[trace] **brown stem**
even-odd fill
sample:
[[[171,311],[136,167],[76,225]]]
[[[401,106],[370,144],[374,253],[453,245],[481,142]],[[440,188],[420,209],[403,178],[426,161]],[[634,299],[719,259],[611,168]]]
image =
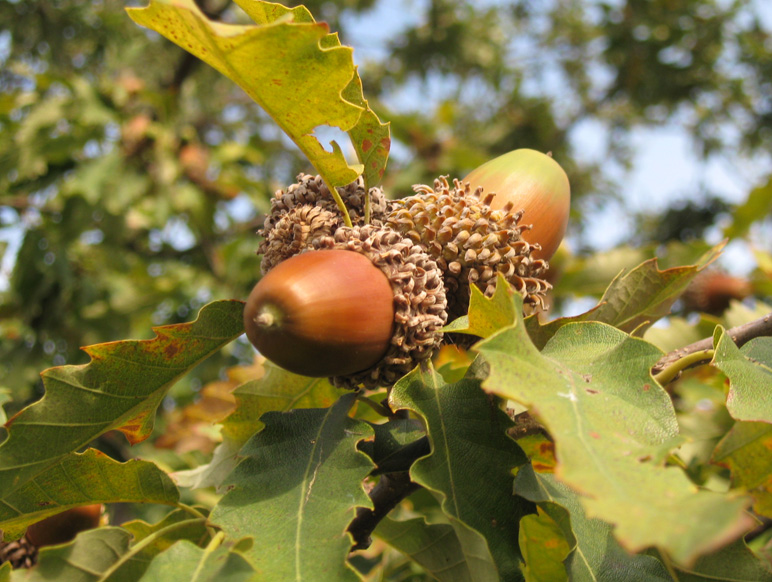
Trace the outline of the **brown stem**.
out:
[[[371,534],[381,520],[404,499],[421,486],[411,481],[409,473],[405,471],[383,475],[369,494],[375,508],[358,508],[356,516],[349,526],[348,530],[352,535],[354,542],[352,550],[367,549],[372,542]]]
[[[761,318],[746,324],[729,329],[727,332],[738,347],[757,337],[772,336],[772,312]],[[656,374],[660,372],[665,368],[673,363],[686,356],[693,353],[713,348],[713,338],[709,337],[671,352],[662,357],[655,365],[652,369],[652,374]]]

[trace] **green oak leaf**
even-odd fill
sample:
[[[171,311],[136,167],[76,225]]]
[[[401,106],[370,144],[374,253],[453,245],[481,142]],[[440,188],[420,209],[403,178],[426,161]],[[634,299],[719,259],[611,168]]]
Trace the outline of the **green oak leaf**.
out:
[[[228,491],[211,513],[212,522],[222,527],[230,539],[254,538],[254,547],[245,555],[266,580],[307,580],[316,582],[358,580],[358,576],[345,562],[353,542],[346,529],[354,516],[356,507],[371,507],[370,499],[364,492],[362,482],[373,467],[368,457],[357,449],[357,443],[374,435],[370,426],[347,416],[357,396],[349,392],[328,409],[294,409],[287,412],[268,412],[261,417],[266,427],[250,439],[241,451],[243,459],[227,480]]]
[[[92,448],[81,454],[71,454],[61,458],[58,462],[3,499],[0,505],[0,526],[6,541],[20,537],[28,525],[74,507],[96,503],[107,503],[124,502],[174,504],[178,501],[179,495],[177,488],[168,476],[153,463],[139,460],[131,460],[121,464]]]
[[[412,480],[442,496],[442,508],[456,530],[471,570],[476,571],[471,557],[483,555],[486,543],[501,580],[522,580],[519,564],[522,558],[516,544],[519,519],[533,510],[530,504],[512,495],[513,469],[527,462],[524,453],[506,433],[512,422],[482,390],[478,379],[466,378],[454,384],[447,384],[439,373],[428,367],[416,369],[396,383],[390,394],[391,409],[409,409],[424,418],[431,445],[431,454],[416,461],[409,472]],[[483,542],[481,550],[477,538]]]
[[[731,472],[733,487],[747,491],[754,499],[754,512],[772,519],[772,424],[764,422],[737,422],[718,444],[713,453],[712,461],[728,468]]]
[[[132,444],[146,439],[151,434],[156,409],[172,385],[182,376],[212,354],[243,333],[243,303],[238,301],[218,301],[203,307],[194,322],[155,328],[156,337],[149,340],[129,340],[93,345],[82,349],[92,358],[88,365],[53,367],[41,373],[46,392],[42,399],[24,409],[7,422],[8,436],[0,446],[0,498],[5,498],[60,461],[64,457],[78,450],[109,430],[120,430]]]
[[[331,186],[343,186],[353,181],[365,171],[367,179],[382,175],[388,153],[388,127],[380,123],[363,98],[352,56],[352,49],[341,45],[336,35],[330,35],[327,23],[316,23],[305,8],[288,9],[272,3],[242,0],[239,4],[257,24],[251,25],[232,25],[208,20],[192,0],[151,0],[149,7],[127,9],[134,21],[159,33],[208,64],[235,82],[268,113],[300,149]],[[327,152],[312,132],[319,126],[332,126],[348,133],[360,158],[360,165],[349,166],[337,142],[331,142],[333,152]]]
[[[244,557],[230,546],[222,545],[212,550],[199,548],[194,544],[186,540],[181,540],[159,555],[152,561],[139,582],[247,582],[255,579],[256,571]]]
[[[577,582],[604,580],[623,580],[627,582],[662,582],[671,580],[663,564],[651,556],[632,554],[621,547],[612,534],[613,526],[598,519],[589,519],[582,505],[580,496],[550,473],[540,473],[527,466],[518,471],[515,483],[517,493],[538,504],[560,528],[570,547],[570,553],[564,565],[570,580]],[[552,560],[560,558],[556,554]]]
[[[542,325],[535,315],[526,319],[526,326],[534,344],[540,348],[562,327],[571,323],[594,321],[606,323],[624,331],[640,335],[654,323],[668,314],[674,302],[683,292],[694,277],[718,257],[725,243],[721,243],[703,255],[696,265],[674,267],[663,270],[658,269],[656,258],[647,260],[634,269],[621,271],[608,287],[597,305],[587,312],[576,316],[559,318]]]
[[[772,207],[772,178],[770,178],[766,184],[755,188],[750,192],[745,202],[735,209],[732,213],[732,223],[725,228],[724,234],[729,238],[736,238],[744,236],[754,222],[762,220],[768,215],[770,207]]]
[[[515,320],[514,305],[511,298],[515,292],[513,287],[507,281],[500,272],[497,277],[496,289],[492,298],[486,298],[482,291],[475,285],[471,285],[470,306],[467,315],[458,318],[444,327],[443,331],[468,334],[484,338],[493,334],[496,330],[512,324]]]
[[[569,545],[558,523],[539,507],[538,513],[525,516],[521,519],[520,526],[519,545],[525,560],[524,571],[526,582],[567,582],[568,578],[565,567],[562,563],[570,551]]]
[[[238,407],[222,422],[223,441],[216,448],[211,462],[189,471],[176,472],[174,477],[181,485],[194,488],[200,488],[219,485],[236,466],[239,460],[239,451],[246,441],[256,433],[263,429],[262,415],[269,411],[286,411],[296,408],[326,408],[333,405],[344,391],[335,387],[325,378],[311,378],[291,373],[266,360],[263,365],[266,372],[259,378],[247,381],[232,392],[236,399]]]
[[[485,390],[523,405],[544,424],[555,443],[557,477],[579,492],[587,514],[615,525],[615,535],[627,550],[636,551],[653,546],[670,553],[678,563],[686,563],[716,546],[733,540],[749,527],[745,498],[697,489],[679,468],[662,466],[662,460],[679,439],[676,417],[669,395],[651,378],[650,369],[663,353],[655,347],[606,324],[594,322],[574,323],[561,327],[540,353],[527,334],[521,318],[515,325],[501,330],[475,347],[490,365],[490,375],[483,385]]]
[[[65,580],[69,582],[94,582],[106,580],[115,565],[129,550],[131,534],[118,527],[104,527],[80,533],[74,541],[69,544],[42,548],[39,552],[37,566],[29,570],[15,570],[11,578],[12,582],[43,582],[53,580]]]
[[[727,399],[727,408],[732,417],[738,420],[772,422],[772,338],[768,337],[755,338],[739,349],[724,328],[718,327],[714,336],[715,353],[712,364],[719,368],[730,380],[730,389]]]
[[[372,534],[409,557],[440,582],[473,582],[481,580],[472,575],[469,565],[464,558],[464,553],[453,527],[447,524],[428,524],[422,517],[401,521],[385,516]]]

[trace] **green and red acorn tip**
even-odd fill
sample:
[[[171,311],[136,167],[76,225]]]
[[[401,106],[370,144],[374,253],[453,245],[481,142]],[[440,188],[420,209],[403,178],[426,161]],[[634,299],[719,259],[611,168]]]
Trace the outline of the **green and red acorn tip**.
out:
[[[513,203],[515,211],[524,210],[521,224],[532,224],[532,229],[522,232],[523,239],[532,244],[539,244],[542,248],[532,253],[533,258],[549,260],[558,248],[566,232],[570,208],[570,185],[565,171],[551,156],[531,149],[517,149],[485,163],[471,172],[463,181],[469,182],[472,189],[482,186],[487,193],[495,192],[496,196],[490,206],[495,209],[503,208],[509,202]]]

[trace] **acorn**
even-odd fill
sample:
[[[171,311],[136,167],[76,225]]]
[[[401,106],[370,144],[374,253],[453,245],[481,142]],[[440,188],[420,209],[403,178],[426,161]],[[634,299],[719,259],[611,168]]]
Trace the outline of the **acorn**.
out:
[[[491,204],[495,195],[454,179],[452,188],[444,176],[434,181],[434,187],[423,185],[414,186],[415,195],[392,202],[384,224],[424,247],[442,270],[446,287],[450,319],[465,315],[468,309],[471,283],[477,285],[486,296],[493,296],[499,272],[523,296],[525,313],[532,313],[544,309],[546,292],[552,287],[543,277],[549,265],[545,260],[532,258],[538,246],[524,241],[523,233],[529,227],[519,223],[523,212],[514,212],[510,202],[498,210],[493,210]]]
[[[338,228],[344,225],[344,220],[328,188],[320,176],[301,174],[297,178],[297,183],[291,185],[285,190],[277,191],[271,201],[271,209],[265,219],[263,228],[257,233],[264,238],[256,253],[263,255],[261,266],[262,273],[266,273],[282,261],[304,249],[312,248],[315,240],[322,237],[331,235]],[[337,190],[346,206],[353,225],[363,225],[365,216],[365,201],[368,195],[370,199],[371,223],[378,224],[386,210],[387,201],[381,188],[374,187],[365,192],[364,181],[361,175],[357,180]]]
[[[747,279],[731,275],[718,269],[710,269],[700,273],[691,281],[682,296],[682,300],[685,311],[698,311],[714,315],[720,315],[728,308],[732,300],[741,301],[753,294],[753,284]]]
[[[473,189],[482,186],[485,191],[497,194],[491,201],[492,209],[501,209],[511,203],[515,211],[523,211],[522,223],[531,225],[529,230],[523,232],[523,239],[537,247],[531,254],[533,258],[549,260],[558,248],[566,232],[570,209],[570,184],[565,171],[551,156],[531,149],[518,149],[491,160],[472,171],[463,181],[469,183]]]
[[[258,282],[248,298],[244,313],[244,320],[247,337],[260,353],[276,364],[294,373],[314,377],[329,377],[338,386],[353,388],[362,385],[368,388],[391,385],[419,362],[430,357],[443,340],[441,329],[447,320],[445,291],[439,268],[421,246],[391,230],[372,225],[338,228],[333,235],[316,238],[313,249],[306,249],[276,265]]]
[[[26,539],[37,548],[69,542],[80,532],[98,527],[101,521],[103,510],[103,504],[91,504],[72,508],[49,517],[29,526],[25,534]]]

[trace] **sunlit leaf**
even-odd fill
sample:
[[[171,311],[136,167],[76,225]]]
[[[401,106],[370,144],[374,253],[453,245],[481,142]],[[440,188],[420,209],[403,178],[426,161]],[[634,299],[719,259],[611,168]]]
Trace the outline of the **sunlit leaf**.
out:
[[[484,338],[490,336],[498,329],[512,324],[515,320],[511,296],[515,291],[505,280],[502,275],[498,275],[496,290],[491,298],[487,299],[479,288],[475,285],[471,285],[470,307],[467,315],[460,317],[446,326],[443,331],[468,334]]]
[[[623,580],[627,582],[656,582],[671,581],[663,564],[653,557],[633,554],[622,548],[612,535],[613,526],[598,519],[589,519],[580,501],[581,497],[551,474],[539,473],[526,466],[518,472],[515,484],[517,493],[540,505],[561,529],[570,546],[571,552],[566,561],[566,570],[572,581]],[[564,519],[561,511],[567,512],[569,519]]]
[[[432,446],[431,454],[416,461],[410,471],[412,480],[443,496],[442,509],[452,520],[482,536],[495,563],[502,580],[516,580],[522,577],[519,566],[521,558],[516,542],[519,518],[532,511],[531,505],[512,495],[513,469],[527,461],[523,452],[505,432],[513,423],[481,389],[478,379],[466,379],[451,385],[432,369],[416,369],[393,386],[389,404],[394,409],[406,408],[420,415],[424,419]],[[474,571],[473,554],[470,550],[466,557],[470,570]],[[466,552],[464,532],[460,533],[456,535],[462,535],[461,544]]]
[[[356,84],[351,87],[356,75],[351,48],[341,46],[336,35],[330,35],[326,23],[315,23],[306,9],[291,10],[260,2],[241,2],[242,7],[256,21],[256,25],[232,25],[208,20],[192,0],[153,0],[147,8],[129,10],[130,16],[138,23],[158,32],[212,66],[242,87],[250,97],[265,109],[288,136],[294,141],[320,173],[333,186],[343,186],[355,180],[364,170],[363,164],[369,165],[368,178],[382,175],[388,149],[388,131],[368,108]],[[326,151],[313,133],[318,126],[332,126],[349,133],[360,158],[361,165],[349,166],[338,144],[332,141],[333,152]]]
[[[754,512],[772,518],[772,424],[765,422],[737,422],[718,444],[713,455],[713,461],[730,469],[733,487],[745,490],[754,498]]]
[[[131,340],[94,345],[83,349],[92,358],[88,365],[52,368],[42,373],[46,393],[43,398],[25,409],[8,421],[9,436],[0,446],[0,496],[5,497],[18,489],[70,453],[76,451],[109,430],[120,430],[133,444],[146,439],[152,430],[156,409],[173,383],[202,361],[243,332],[242,303],[235,301],[220,301],[204,306],[195,322],[155,328],[156,338],[149,340]]]
[[[525,515],[520,523],[519,545],[525,561],[524,571],[526,582],[559,582],[568,580],[566,569],[562,562],[569,553],[570,548],[558,523],[540,508],[538,514]]]
[[[653,546],[666,550],[681,564],[716,546],[733,540],[750,526],[743,509],[747,499],[697,489],[679,468],[662,466],[662,461],[668,450],[678,442],[678,425],[669,395],[651,378],[650,369],[662,354],[657,348],[608,325],[593,322],[572,324],[561,327],[540,353],[528,336],[520,319],[516,325],[502,330],[476,346],[491,366],[490,378],[483,384],[486,390],[526,406],[543,423],[554,440],[558,462],[556,474],[561,480],[587,496],[581,500],[589,515],[616,525],[615,535],[628,550],[637,551]]]
[[[28,525],[71,508],[96,503],[108,503],[127,502],[173,504],[177,502],[179,495],[176,487],[165,473],[151,462],[136,460],[119,463],[92,448],[82,454],[71,454],[61,458],[58,462],[3,499],[0,505],[0,528],[3,532],[6,540],[14,539],[22,535]]]
[[[269,412],[263,415],[264,429],[247,442],[240,453],[245,457],[227,480],[229,490],[212,512],[211,520],[223,528],[229,539],[254,538],[254,548],[246,554],[249,560],[267,580],[341,581],[359,579],[345,562],[353,541],[346,531],[357,507],[372,507],[361,483],[373,467],[367,456],[357,450],[357,443],[372,436],[372,429],[366,424],[347,417],[356,395],[348,393],[329,409],[294,409],[287,412]]]
[[[739,348],[725,330],[718,328],[714,338],[715,352],[713,363],[730,379],[730,389],[727,401],[727,409],[736,420],[772,422],[772,338],[766,337],[756,338]]]
[[[657,259],[648,260],[632,270],[621,272],[611,283],[604,293],[597,306],[585,313],[571,317],[563,317],[542,325],[535,316],[526,319],[527,328],[534,344],[540,348],[563,326],[574,322],[593,321],[606,323],[627,332],[637,331],[637,335],[641,335],[649,327],[658,320],[668,314],[673,304],[694,277],[717,258],[723,247],[723,243],[708,251],[695,265],[676,267],[660,270],[657,265]]]

